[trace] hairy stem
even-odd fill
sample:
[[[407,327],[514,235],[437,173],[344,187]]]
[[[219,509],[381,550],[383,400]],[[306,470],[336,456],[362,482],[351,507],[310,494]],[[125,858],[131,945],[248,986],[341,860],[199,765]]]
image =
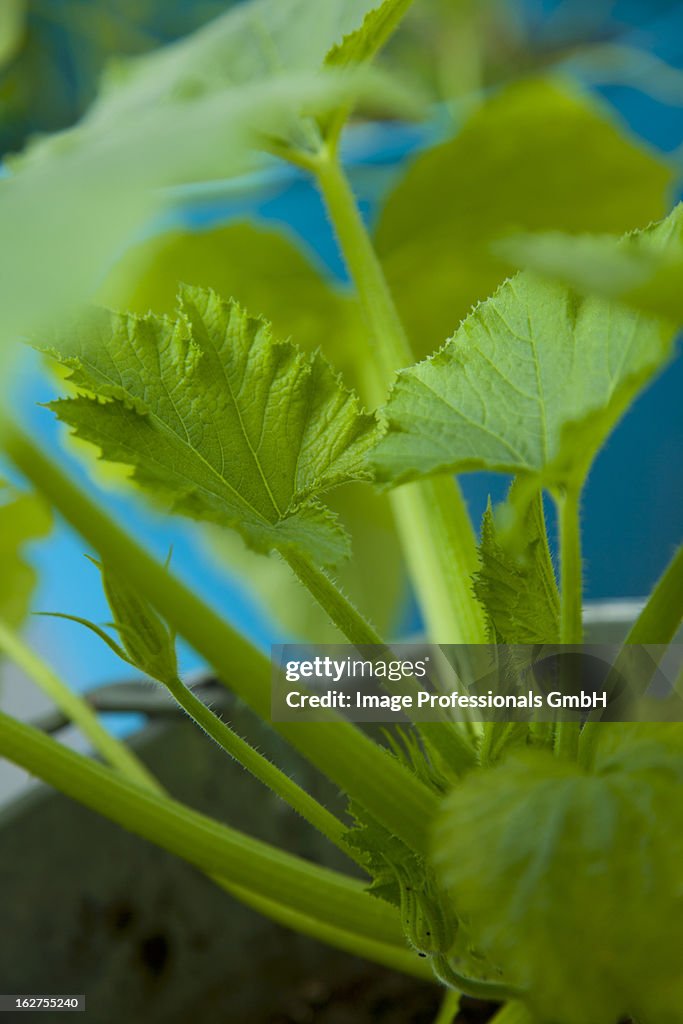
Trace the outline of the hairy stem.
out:
[[[368,622],[324,571],[316,568],[306,559],[291,552],[285,559],[301,583],[305,586],[345,637],[353,644],[366,645],[380,645],[384,646],[384,642],[372,625]]]
[[[108,733],[87,701],[73,691],[9,629],[0,622],[0,649],[29,675],[91,742],[95,751],[124,777],[153,793],[163,794],[163,787],[127,745]],[[216,884],[248,906],[283,925],[343,950],[403,972],[428,979],[433,978],[429,967],[409,950],[368,938],[362,931],[348,932],[337,928],[324,919],[304,914],[249,889],[233,885],[229,880],[220,876],[212,876]],[[274,773],[279,771],[229,730],[231,744],[220,743],[228,752],[272,788],[270,775],[264,778],[251,765],[250,758],[261,758]],[[327,833],[320,813],[329,814],[282,773],[277,773],[298,792],[290,802],[294,807],[300,794],[315,805],[311,814],[303,813],[311,810],[305,800],[299,812],[323,832]],[[179,698],[181,687],[208,714],[209,720],[203,725],[223,724],[179,681],[172,691],[175,697],[201,726],[200,715],[192,712]],[[329,838],[335,841],[344,827],[332,816]]]
[[[240,737],[209,708],[179,679],[175,678],[163,682],[176,701],[202,730],[243,767],[280,797],[306,820],[346,853],[355,856],[344,840],[346,828],[340,820],[248,743]]]
[[[580,489],[568,489],[557,498],[559,526],[561,585],[560,642],[566,645],[581,644],[583,637],[582,612],[582,563],[579,512]],[[558,721],[555,737],[555,749],[558,755],[575,759],[578,753],[580,726],[579,721]]]
[[[406,485],[391,493],[390,500],[410,573],[417,592],[431,638],[434,642],[463,643],[485,642],[486,636],[483,613],[471,590],[471,577],[477,567],[476,543],[468,513],[457,483],[448,477]],[[413,363],[413,356],[381,267],[359,212],[353,193],[335,152],[325,146],[312,166],[350,274],[356,287],[373,342],[370,352],[360,345],[357,349],[358,373],[365,380],[371,401],[382,403],[396,371]]]
[[[4,421],[0,439],[10,460],[105,560],[111,564],[158,610],[177,634],[181,635],[215,670],[218,676],[266,722],[270,719],[271,677],[270,661],[128,535],[100,506],[90,499],[56,463],[46,458],[35,444],[17,426]],[[435,794],[399,762],[348,722],[341,719],[313,724],[301,722],[273,723],[273,727],[312,763],[418,853],[426,851],[430,824],[438,803]]]

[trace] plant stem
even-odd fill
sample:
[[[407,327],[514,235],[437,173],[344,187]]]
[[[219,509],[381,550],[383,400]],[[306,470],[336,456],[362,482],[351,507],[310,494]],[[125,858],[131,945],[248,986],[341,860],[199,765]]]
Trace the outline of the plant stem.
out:
[[[384,645],[384,641],[373,627],[361,614],[324,571],[316,568],[306,559],[291,552],[285,559],[299,580],[304,585],[345,637],[353,644],[364,645]]]
[[[305,861],[219,823],[159,793],[152,793],[100,764],[70,750],[31,727],[0,712],[0,754],[57,788],[65,794],[131,831],[161,846],[213,876],[229,879],[229,884],[245,888],[298,913],[313,917],[324,916],[328,923],[343,930],[362,933],[376,941],[391,945],[401,945],[403,939],[397,914],[393,909],[364,892],[363,883]]]
[[[154,793],[163,794],[163,788],[129,747],[107,732],[88,703],[71,689],[9,629],[0,622],[0,649],[30,676],[92,743],[94,749],[127,779]],[[286,926],[346,951],[403,972],[428,979],[433,977],[430,967],[408,950],[369,938],[362,932],[347,932],[335,927],[325,920],[302,914],[280,903],[265,898],[249,889],[232,885],[228,879],[213,875],[213,880],[222,888],[253,909]],[[250,757],[262,758],[274,773],[279,771],[228,729],[234,747],[228,751],[257,776],[261,777],[248,762]],[[199,718],[179,698],[178,687],[187,692],[216,723],[223,724],[178,680],[178,686],[172,689],[174,696],[200,725]],[[316,806],[313,810],[329,814],[308,795],[282,773],[278,773],[291,786]],[[325,833],[318,814],[307,816],[305,803],[301,814]],[[333,826],[331,833],[344,828],[331,814]],[[269,778],[261,778],[269,785]],[[328,836],[335,842],[335,835]]]
[[[420,601],[430,636],[434,642],[463,643],[486,642],[486,633],[483,613],[471,590],[471,577],[477,568],[476,542],[466,507],[456,480],[445,478],[405,485],[390,494],[390,498],[408,567]],[[381,267],[358,209],[352,190],[334,151],[324,146],[312,167],[373,338],[370,354],[360,345],[357,349],[358,374],[365,380],[372,400],[382,404],[395,372],[415,361]]]
[[[507,1004],[501,1009],[491,1021],[491,1024],[534,1024],[534,1019],[527,1008],[520,1002],[515,1001]]]
[[[557,498],[559,524],[560,559],[561,571],[561,607],[560,642],[567,645],[580,644],[583,637],[582,614],[582,563],[579,518],[579,489],[570,489]]]
[[[461,994],[451,989],[447,989],[444,995],[439,1011],[433,1024],[452,1024],[460,1006]]]
[[[287,561],[297,576],[351,643],[360,646],[370,645],[380,648],[375,652],[377,656],[391,658],[392,652],[380,635],[361,615],[324,572],[315,568],[307,561],[296,556],[288,556]],[[444,717],[442,721],[432,722],[414,721],[414,725],[429,748],[436,752],[448,767],[458,772],[468,770],[476,764],[476,751],[466,735],[457,723],[450,721]],[[404,681],[405,686],[415,685],[412,695],[416,698],[419,688],[414,678],[406,677]],[[385,687],[392,693],[391,685],[385,680]]]
[[[201,701],[179,678],[164,681],[172,696],[202,730],[236,761],[281,798],[332,842],[350,856],[355,857],[353,850],[347,844],[344,837],[347,829],[339,819],[237,734]]]
[[[9,459],[106,561],[116,566],[167,621],[215,670],[218,676],[266,722],[270,717],[271,668],[269,660],[137,543],[102,508],[92,500],[14,424],[3,421],[0,437]],[[426,852],[430,824],[437,807],[436,795],[400,763],[351,724],[341,719],[313,724],[300,722],[273,723],[273,727],[310,761],[353,798],[367,808],[386,828],[398,835],[416,852]]]
[[[653,590],[649,599],[631,628],[625,640],[625,644],[668,644],[674,639],[683,618],[683,545],[677,551]]]
[[[580,489],[576,488],[568,489],[557,498],[559,525],[561,581],[560,644],[567,645],[581,644],[583,637],[582,612],[582,565],[579,510]],[[580,721],[558,721],[555,735],[555,751],[560,756],[575,759],[579,751]]]
[[[153,790],[160,791],[158,782],[131,750],[109,733],[101,723],[96,713],[83,697],[71,690],[44,661],[31,651],[16,633],[0,621],[0,649],[33,680],[36,684],[79,729],[92,745],[95,751],[130,780]]]
[[[633,644],[666,645],[672,641],[681,625],[683,614],[683,547],[679,547],[664,573],[655,586],[648,601],[628,633],[624,645],[615,662],[614,670],[618,673],[620,661],[628,656],[628,647]],[[602,723],[598,721],[587,721],[581,733],[579,748],[579,757],[582,764],[588,769],[592,766]]]

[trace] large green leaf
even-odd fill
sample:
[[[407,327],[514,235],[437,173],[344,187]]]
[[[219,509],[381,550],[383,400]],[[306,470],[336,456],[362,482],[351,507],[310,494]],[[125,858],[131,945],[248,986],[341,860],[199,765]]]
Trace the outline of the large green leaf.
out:
[[[679,326],[683,321],[683,205],[679,204],[665,221],[645,230],[632,233],[621,239],[589,235],[574,237],[558,234],[523,235],[500,242],[497,250],[518,266],[528,267],[538,273],[565,282],[585,294],[598,294],[618,300],[640,311],[667,319]]]
[[[543,751],[515,753],[497,768],[470,774],[445,800],[435,828],[434,857],[440,879],[447,886],[477,948],[501,967],[506,981],[524,991],[539,1020],[563,1024],[613,1024],[632,1015],[644,1024],[663,1024],[679,1019],[683,988],[680,970],[680,951],[683,945],[683,759],[652,739],[600,758],[594,776]]]
[[[237,529],[254,550],[302,551],[318,564],[335,564],[346,552],[346,537],[330,512],[318,503],[318,497],[338,484],[367,476],[363,461],[376,433],[373,418],[360,414],[354,394],[344,389],[330,366],[319,354],[306,356],[290,344],[275,342],[267,322],[250,318],[235,302],[223,302],[213,292],[183,287],[176,319],[118,314],[99,310],[57,336],[50,351],[72,368],[71,381],[89,394],[53,403],[59,417],[74,428],[77,435],[101,447],[104,458],[133,466],[135,478],[155,496],[163,499],[179,512]]]
[[[525,476],[533,487],[580,487],[599,447],[632,399],[670,355],[672,333],[646,317],[599,298],[579,298],[565,287],[524,273],[507,282],[463,322],[451,340],[436,355],[399,374],[386,407],[387,431],[374,456],[380,478],[395,483],[434,473],[481,469],[511,472]]]
[[[281,232],[247,223],[235,223],[200,232],[174,231],[144,242],[127,252],[105,284],[100,296],[107,305],[139,312],[172,313],[179,286],[183,283],[208,286],[225,298],[234,297],[247,309],[257,309],[272,323],[275,336],[290,337],[306,350],[320,349],[349,382],[355,382],[353,347],[366,332],[356,300],[326,280],[307,254]],[[394,633],[406,595],[405,570],[388,500],[364,485],[355,485],[334,491],[327,500],[353,538],[354,557],[339,567],[338,581],[351,600],[384,635]],[[264,559],[247,548],[238,536],[217,530],[208,539],[262,607],[290,635],[320,643],[338,641],[340,633],[278,557]]]
[[[424,356],[442,344],[475,303],[491,295],[507,275],[509,265],[493,252],[491,243],[507,231],[624,232],[663,215],[673,174],[661,159],[625,135],[605,110],[563,83],[532,79],[518,82],[493,95],[474,112],[454,138],[419,155],[389,197],[380,216],[376,234],[377,247],[397,303],[417,351]]]
[[[291,337],[307,351],[322,347],[323,353],[350,380],[354,379],[352,347],[364,329],[356,301],[324,279],[311,260],[283,233],[246,223],[236,223],[201,232],[171,232],[145,242],[128,251],[103,288],[102,297],[107,304],[136,311],[172,312],[180,282],[208,285],[227,298],[233,295],[247,308],[260,310],[272,323],[276,336]],[[372,493],[366,486],[353,486],[330,494],[329,502],[353,537],[355,557],[340,566],[338,580],[351,599],[383,633],[395,629],[405,593],[405,574],[387,500]],[[321,642],[339,640],[339,633],[278,558],[264,560],[250,550],[234,535],[216,532],[209,540],[274,620],[291,635]]]
[[[26,544],[46,536],[51,528],[51,518],[49,510],[41,499],[32,494],[17,494],[0,480],[0,619],[15,629],[21,624],[29,610],[30,600],[37,581],[36,571],[26,559],[23,550]]]

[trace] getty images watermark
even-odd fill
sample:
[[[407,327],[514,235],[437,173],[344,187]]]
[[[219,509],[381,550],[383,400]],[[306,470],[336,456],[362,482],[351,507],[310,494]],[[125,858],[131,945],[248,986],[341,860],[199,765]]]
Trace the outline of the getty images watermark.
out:
[[[337,714],[354,721],[387,722],[458,720],[481,721],[550,721],[560,719],[628,721],[683,721],[683,700],[675,681],[681,677],[683,645],[571,645],[451,645],[399,644],[389,647],[342,645],[279,645],[272,648],[272,720],[277,721],[321,721]]]

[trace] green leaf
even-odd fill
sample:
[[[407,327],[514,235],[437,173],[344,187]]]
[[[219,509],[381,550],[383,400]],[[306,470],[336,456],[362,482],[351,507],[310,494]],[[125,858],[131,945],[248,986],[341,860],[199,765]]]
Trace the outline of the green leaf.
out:
[[[106,305],[138,312],[173,313],[180,283],[208,286],[226,298],[233,295],[246,309],[258,309],[272,323],[275,336],[295,338],[298,345],[310,352],[321,346],[324,356],[354,384],[354,345],[365,330],[356,300],[328,281],[296,243],[280,232],[246,223],[235,223],[200,232],[175,231],[143,242],[125,254],[102,289],[101,298]],[[355,557],[342,564],[338,573],[339,585],[383,635],[395,631],[401,607],[407,595],[405,570],[388,500],[364,485],[354,485],[334,491],[327,500],[353,538]],[[207,537],[213,549],[239,575],[245,588],[290,635],[319,642],[338,642],[340,635],[318,604],[314,602],[278,556],[265,560],[247,548],[237,535],[215,530]]]
[[[367,13],[361,25],[330,50],[325,59],[326,65],[340,67],[361,63],[371,60],[384,45],[396,29],[412,4],[414,0],[385,0]]]
[[[523,521],[523,543],[520,550],[510,548],[500,536],[490,502],[483,519],[481,542],[479,550],[481,567],[474,580],[474,592],[486,610],[492,643],[511,644],[559,643],[559,626],[560,602],[546,535],[542,498],[539,492],[530,504]]]
[[[558,234],[523,235],[501,241],[495,248],[517,266],[525,266],[542,275],[565,282],[582,293],[597,294],[620,301],[641,312],[653,314],[680,326],[683,320],[683,205],[679,204],[665,220],[645,230],[632,233],[621,239],[607,236],[581,236],[575,238]]]
[[[95,311],[83,322],[59,335],[50,351],[72,368],[71,381],[90,395],[52,403],[56,413],[82,437],[101,447],[104,458],[133,466],[135,479],[155,496],[169,502],[174,511],[237,529],[254,550],[300,551],[318,564],[332,564],[346,553],[346,538],[331,513],[317,502],[320,495],[343,482],[367,478],[365,459],[375,435],[374,418],[360,414],[355,395],[344,389],[328,363],[319,355],[306,356],[290,344],[275,342],[267,322],[251,318],[234,302],[223,302],[213,292],[183,287],[176,319]]]
[[[506,981],[521,988],[538,1018],[564,1024],[610,1024],[632,1015],[647,1024],[678,1020],[683,992],[679,963],[683,939],[683,800],[683,759],[653,742],[598,762],[597,774],[587,775],[575,765],[542,751],[517,752],[496,768],[469,775],[445,800],[434,833],[434,858],[441,881],[448,889],[478,948],[501,967]]]
[[[439,353],[399,374],[386,407],[387,431],[374,456],[380,478],[395,483],[435,473],[483,469],[521,474],[517,503],[523,508],[525,497],[540,485],[551,490],[581,486],[595,454],[630,402],[669,357],[672,333],[651,320],[599,298],[579,298],[565,287],[524,273],[505,283],[492,298],[478,306]]]
[[[509,264],[493,252],[491,243],[509,231],[624,232],[664,215],[673,173],[662,160],[627,136],[614,121],[607,109],[563,83],[530,78],[502,89],[475,110],[454,138],[419,155],[390,195],[377,223],[376,242],[393,294],[416,351],[423,356],[435,350],[476,303],[491,295],[509,273]]]
[[[0,602],[0,618],[14,630],[22,623],[29,610],[30,602],[37,580],[36,571],[26,559],[23,550],[24,546],[49,534],[52,524],[50,510],[38,496],[30,494],[17,494],[0,480]]]

